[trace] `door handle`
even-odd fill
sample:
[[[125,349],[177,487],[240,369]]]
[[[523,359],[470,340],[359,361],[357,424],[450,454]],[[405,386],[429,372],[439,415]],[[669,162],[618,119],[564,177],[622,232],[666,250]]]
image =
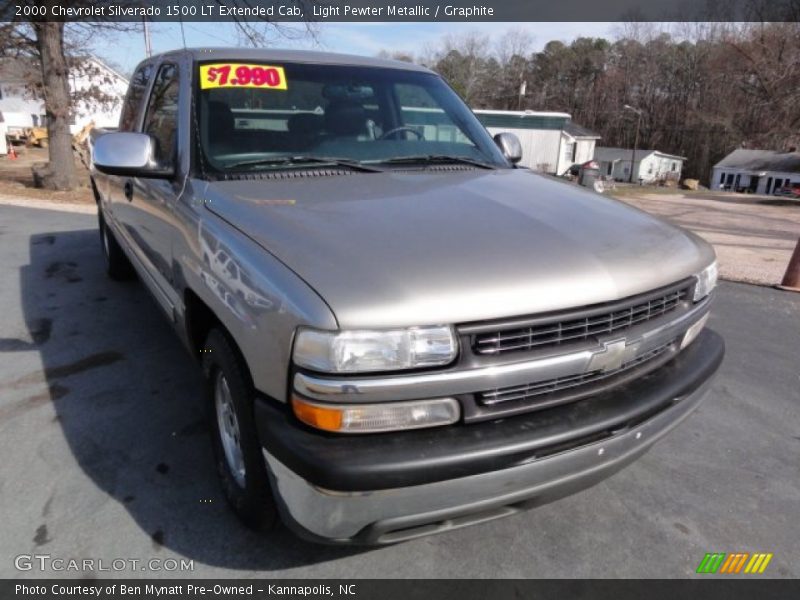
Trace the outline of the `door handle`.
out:
[[[129,181],[126,181],[123,188],[125,197],[128,201],[132,201],[133,195],[133,185],[132,181],[128,180]]]

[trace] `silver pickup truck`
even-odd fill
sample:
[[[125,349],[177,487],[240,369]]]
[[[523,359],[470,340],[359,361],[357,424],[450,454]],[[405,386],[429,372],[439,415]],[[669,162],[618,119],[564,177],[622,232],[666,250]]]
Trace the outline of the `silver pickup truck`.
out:
[[[94,138],[92,182],[99,207],[99,229],[109,275],[116,280],[137,272],[204,371],[218,469],[226,498],[245,523],[260,530],[272,527],[279,517],[292,529],[313,540],[342,543],[384,544],[486,521],[545,503],[596,483],[630,463],[698,406],[723,358],[723,341],[705,326],[717,275],[714,251],[697,236],[615,201],[515,166],[522,154],[518,140],[507,133],[492,138],[449,85],[428,69],[400,62],[313,52],[189,48],[149,58],[135,70],[117,131]]]

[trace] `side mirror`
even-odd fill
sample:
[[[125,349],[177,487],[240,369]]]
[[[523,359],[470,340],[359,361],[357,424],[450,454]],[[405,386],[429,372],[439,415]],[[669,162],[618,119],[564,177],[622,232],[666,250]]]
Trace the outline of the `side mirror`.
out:
[[[495,143],[499,148],[506,159],[515,164],[521,160],[522,156],[522,147],[518,138],[515,134],[507,132],[503,132],[496,134],[493,138]]]
[[[93,142],[92,157],[93,166],[100,172],[111,175],[152,178],[168,178],[174,175],[173,169],[158,166],[154,159],[154,140],[147,134],[127,132],[114,132],[101,135]]]

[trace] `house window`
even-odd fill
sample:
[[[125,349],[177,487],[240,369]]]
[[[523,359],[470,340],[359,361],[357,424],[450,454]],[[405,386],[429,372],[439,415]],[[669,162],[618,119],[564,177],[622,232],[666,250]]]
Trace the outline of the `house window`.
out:
[[[652,163],[649,163],[647,172],[648,174],[652,174],[653,172],[653,167]]]
[[[39,125],[39,119],[38,115],[34,114],[31,115],[32,122],[32,126],[34,127],[38,127]]]
[[[672,162],[671,165],[671,171],[674,172],[677,170],[677,164],[676,162]]]
[[[575,142],[571,143],[566,143],[564,147],[564,160],[568,162],[574,161],[575,149]]]
[[[719,182],[720,184],[724,184],[725,178],[725,173],[723,172],[720,173],[720,178]]]

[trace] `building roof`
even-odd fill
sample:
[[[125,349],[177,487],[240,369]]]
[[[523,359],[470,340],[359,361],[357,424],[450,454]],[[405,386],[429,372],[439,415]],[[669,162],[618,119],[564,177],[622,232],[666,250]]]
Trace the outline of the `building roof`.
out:
[[[0,58],[0,81],[6,82],[31,84],[41,82],[41,72],[38,61],[31,57],[7,57],[5,58]],[[128,84],[128,79],[101,60],[92,55],[67,56],[67,58],[70,68],[81,63],[92,62],[124,82]]]
[[[570,113],[550,111],[540,111],[526,110],[522,111],[502,110],[477,109],[473,111],[477,114],[482,114],[497,115],[510,116],[522,118],[543,117],[552,117],[570,119],[571,117]]]
[[[499,129],[538,130],[561,130],[570,118],[569,113],[555,112],[535,111],[529,110],[521,111],[489,110],[477,109],[473,111],[484,126]]]
[[[564,131],[573,138],[596,139],[601,139],[600,135],[587,129],[577,124],[570,120],[564,125]]]
[[[595,147],[595,160],[607,161],[622,160],[630,160],[633,150],[630,148],[606,147]],[[640,148],[636,150],[637,162],[643,158],[652,154],[656,154],[662,157],[685,161],[686,157],[670,154],[657,150]]]
[[[715,165],[715,167],[732,168],[753,171],[800,172],[800,152],[781,152],[770,150],[736,149]]]

